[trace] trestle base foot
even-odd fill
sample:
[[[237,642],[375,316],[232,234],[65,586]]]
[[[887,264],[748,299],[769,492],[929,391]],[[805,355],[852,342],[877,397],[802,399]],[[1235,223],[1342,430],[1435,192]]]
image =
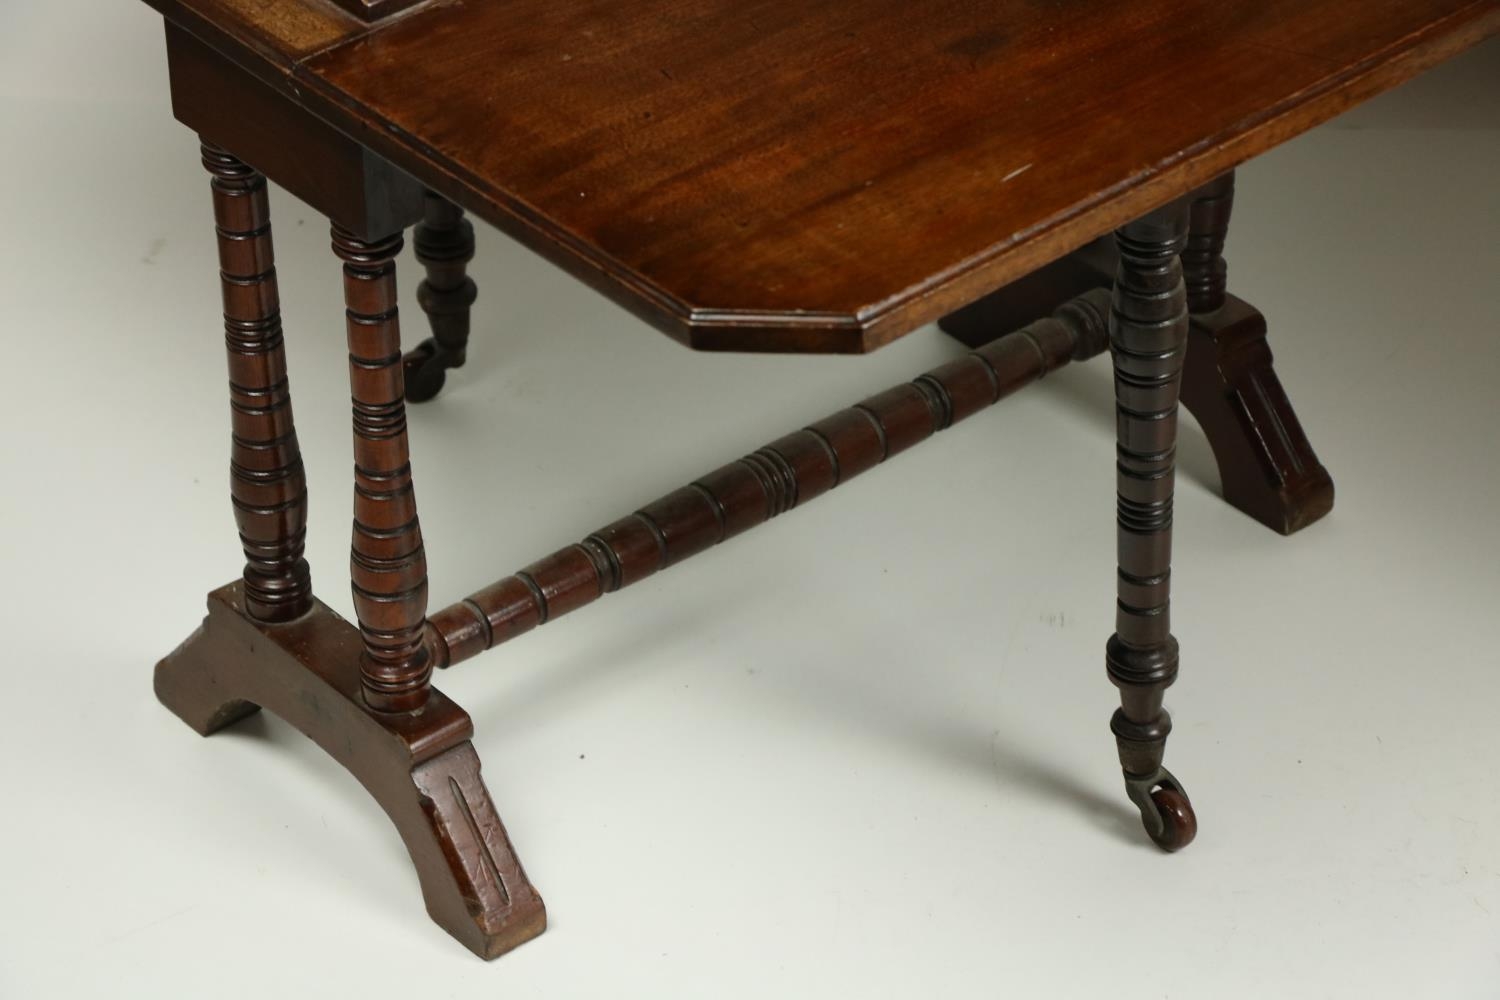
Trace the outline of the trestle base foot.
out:
[[[207,736],[265,707],[304,733],[353,774],[384,809],[402,837],[416,870],[431,919],[475,953],[490,960],[543,932],[546,925],[545,905],[523,871],[480,775],[480,763],[471,743],[472,723],[466,712],[435,690],[421,711],[383,714],[366,706],[360,688],[360,631],[317,600],[304,616],[276,626],[259,622],[246,614],[242,584],[237,582],[210,593],[204,625],[156,666],[155,687],[159,700],[197,732]]]

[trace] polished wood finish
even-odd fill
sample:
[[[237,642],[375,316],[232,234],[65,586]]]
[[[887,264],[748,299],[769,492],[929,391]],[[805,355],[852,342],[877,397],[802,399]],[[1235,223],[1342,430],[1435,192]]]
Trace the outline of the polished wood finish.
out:
[[[288,719],[359,777],[402,831],[434,919],[486,958],[541,932],[546,919],[479,777],[468,717],[429,686],[434,664],[457,662],[697,553],[827,491],[1074,358],[1112,348],[1118,409],[1118,621],[1105,658],[1122,703],[1112,722],[1128,792],[1155,843],[1175,851],[1198,827],[1184,789],[1161,764],[1170,721],[1161,704],[1178,666],[1168,615],[1177,399],[1199,407],[1221,463],[1233,447],[1240,485],[1307,452],[1269,366],[1263,331],[1226,291],[1223,247],[1233,198],[1226,170],[1500,29],[1500,0],[1260,0],[1037,3],[1033,0],[713,0],[422,2],[362,0],[147,0],[165,14],[175,114],[204,136],[220,231],[235,431],[232,488],[248,562],[244,581],[212,593],[206,625],[157,667],[157,695],[202,734],[265,706]],[[427,573],[406,433],[404,370],[430,379],[410,388],[418,399],[463,358],[474,288],[465,271],[473,236],[461,208],[493,223],[673,336],[699,349],[864,352],[1004,287],[980,312],[1022,290],[1055,316],[756,451],[427,619]],[[263,173],[329,217],[344,272],[355,454],[351,576],[358,631],[313,599],[303,552],[305,487],[290,416]],[[405,229],[417,222],[417,256],[428,272],[419,298],[435,329],[426,359],[402,359],[394,267]],[[1088,242],[1117,229],[1118,250],[1101,251],[1116,280],[1109,308]],[[1060,257],[1078,292],[1055,297],[1056,281],[1017,281]],[[1246,443],[1270,430],[1292,457]]]
[[[227,56],[264,75],[285,74],[304,108],[692,346],[711,350],[866,351],[940,317],[1218,176],[1238,164],[1500,29],[1500,0],[1247,0],[1184,7],[1174,0],[1040,4],[1025,0],[870,0],[789,5],[775,0],[648,0],[635,4],[510,0],[504,3],[431,4],[312,53],[266,55],[246,42],[219,39]],[[150,0],[174,19],[211,17],[223,0]]]
[[[620,520],[431,616],[429,637],[438,666],[456,664],[688,558],[813,499],[1069,363],[1098,355],[1107,345],[1109,296],[1097,289],[1059,307],[1054,315],[778,440],[737,461],[717,469]]]
[[[356,629],[317,600],[302,617],[278,626],[257,621],[248,611],[243,584],[235,583],[210,593],[204,625],[155,668],[155,690],[160,700],[199,734],[209,736],[264,707],[304,733],[353,774],[387,813],[400,835],[416,869],[426,906],[434,921],[482,958],[493,958],[544,931],[546,923],[545,905],[521,867],[479,772],[479,762],[470,742],[474,730],[468,714],[435,690],[420,713],[386,713],[369,708],[363,696],[360,662],[364,642]]]
[[[1226,290],[1227,267],[1223,254],[1233,201],[1233,176],[1226,176],[1202,188],[1192,204],[1189,241],[1182,257],[1192,319],[1180,398],[1202,428],[1215,456],[1226,501],[1281,534],[1291,534],[1319,520],[1333,508],[1335,493],[1331,477],[1318,459],[1275,370],[1263,314]],[[1055,303],[1110,284],[1119,262],[1113,240],[1099,241],[943,319],[942,328],[968,346],[979,346],[1003,330],[1012,329],[1046,313]]]
[[[1181,397],[1213,446],[1224,496],[1231,504],[1281,534],[1290,535],[1321,519],[1332,510],[1335,498],[1334,481],[1313,450],[1276,371],[1267,337],[1267,321],[1259,311],[1233,295],[1226,295],[1223,307],[1212,313],[1194,316]]]
[[[1347,0],[1277,0],[1197,5],[1189,17],[1171,0],[1124,5],[1106,0],[1064,5],[893,0],[784,4],[777,0],[567,4],[524,1],[438,7],[305,63],[309,86],[355,112],[370,129],[430,136],[432,165],[463,178],[498,225],[537,225],[549,247],[581,254],[653,321],[704,349],[869,350],[1212,178],[1224,169],[1347,106],[1349,95],[1411,71],[1401,64],[1500,22],[1500,4],[1443,0]],[[443,66],[443,86],[402,86],[412,65]]]
[[[1116,236],[1119,258],[1110,318],[1110,348],[1113,359],[1117,415],[1118,573],[1116,630],[1106,646],[1108,677],[1120,690],[1122,705],[1111,721],[1128,787],[1140,807],[1149,833],[1158,844],[1171,851],[1187,845],[1181,837],[1196,829],[1196,821],[1165,823],[1160,798],[1140,799],[1138,789],[1151,793],[1165,787],[1178,797],[1166,803],[1175,809],[1186,805],[1186,795],[1163,766],[1163,755],[1172,720],[1162,706],[1164,691],[1176,680],[1179,663],[1178,643],[1170,631],[1170,573],[1179,385],[1190,325],[1181,254],[1188,241],[1190,204],[1181,200],[1122,228]]]
[[[1231,171],[1195,192],[1191,205],[1187,241],[1181,257],[1188,307],[1191,314],[1210,313],[1222,308],[1226,301],[1228,265],[1224,255],[1234,202],[1235,174]]]
[[[289,388],[265,177],[225,151],[205,142],[201,160],[210,174],[223,297],[232,432],[230,492],[246,563],[243,574],[247,612],[260,621],[281,622],[302,616],[311,606],[313,598],[308,564],[304,557],[307,513],[306,477],[294,426]]]
[[[175,117],[209,141],[228,148],[327,217],[363,238],[376,238],[400,230],[423,218],[423,189],[416,181],[364,146],[303,111],[293,101],[252,76],[185,31],[169,24],[166,30],[168,62]],[[236,109],[233,115],[223,113],[226,106]]]
[[[431,663],[423,637],[428,582],[408,459],[394,262],[402,242],[399,234],[368,242],[335,224],[332,245],[344,264],[354,432],[355,492],[351,577],[360,628],[356,630],[313,597],[304,551],[307,498],[305,477],[293,425],[271,239],[265,177],[227,151],[205,142],[202,161],[210,173],[218,235],[229,360],[232,427],[231,493],[248,563],[242,580],[211,593],[205,624],[156,668],[155,687],[159,699],[200,734],[208,735],[265,707],[297,727],[354,774],[393,820],[415,865],[428,910],[435,921],[482,958],[494,958],[546,929],[545,906],[521,867],[482,780],[468,715],[429,686]]]
[[[407,353],[404,363],[407,401],[420,402],[433,398],[442,388],[447,370],[464,366],[471,325],[471,308],[477,297],[477,286],[467,274],[467,265],[474,255],[475,243],[473,228],[461,209],[436,193],[428,191],[425,201],[424,219],[415,232],[415,255],[426,271],[426,278],[418,288],[418,300],[431,325],[432,336]]]
[[[412,479],[407,430],[395,266],[403,242],[400,234],[369,243],[335,225],[332,231],[332,249],[343,262],[354,436],[354,520],[350,570],[354,603],[365,646],[360,662],[366,701],[376,709],[394,712],[417,710],[426,703],[432,666],[422,638],[428,595],[427,568]]]
[[[1192,207],[1189,241],[1182,260],[1193,319],[1181,398],[1203,429],[1214,450],[1224,495],[1232,504],[1283,535],[1298,531],[1332,511],[1335,490],[1330,475],[1318,460],[1275,371],[1263,314],[1227,293],[1227,264],[1223,256],[1234,202],[1234,174],[1229,174],[1199,191]]]

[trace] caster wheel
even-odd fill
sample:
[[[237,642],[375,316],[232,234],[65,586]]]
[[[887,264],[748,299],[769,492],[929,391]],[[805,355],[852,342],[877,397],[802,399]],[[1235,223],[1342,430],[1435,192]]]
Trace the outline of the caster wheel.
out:
[[[1160,835],[1152,834],[1153,841],[1165,851],[1174,852],[1188,846],[1197,834],[1197,820],[1189,799],[1179,790],[1163,786],[1153,790],[1149,796],[1162,820],[1162,829]]]
[[[405,355],[403,359],[406,398],[408,402],[417,403],[430,400],[438,394],[444,385],[446,376],[446,366],[430,341],[426,341]]]

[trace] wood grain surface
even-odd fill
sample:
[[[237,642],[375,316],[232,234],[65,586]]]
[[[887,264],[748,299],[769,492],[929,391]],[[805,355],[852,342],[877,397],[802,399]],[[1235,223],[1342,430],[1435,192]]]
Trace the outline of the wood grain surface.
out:
[[[421,6],[296,62],[298,100],[439,192],[525,242],[673,335],[705,349],[860,351],[878,346],[1194,189],[1242,161],[1451,55],[1500,27],[1500,0],[1077,0],[1061,3],[1026,0],[708,0],[509,0]],[[162,6],[224,4],[230,0],[152,0]]]
[[[369,30],[362,20],[334,5],[331,0],[146,0],[150,5],[164,14],[169,21],[190,30],[263,77],[274,78],[288,76],[302,58],[351,39]]]

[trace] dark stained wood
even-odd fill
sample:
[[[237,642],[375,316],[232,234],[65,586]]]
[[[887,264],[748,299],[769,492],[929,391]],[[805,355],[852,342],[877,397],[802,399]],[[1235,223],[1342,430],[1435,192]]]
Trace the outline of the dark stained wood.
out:
[[[674,335],[704,349],[865,351],[938,317],[1218,176],[1243,161],[1500,28],[1500,0],[1237,0],[1233,2],[962,0],[647,0],[509,1],[429,7],[303,62],[296,73],[310,107],[351,128],[428,185],[522,239]]]
[[[253,0],[148,0],[257,76],[276,80],[308,111],[539,251],[673,335],[703,350],[866,351],[976,299],[1500,29],[1500,0],[1242,0],[1184,8],[1173,0],[1121,4],[1098,0],[1055,6],[1024,0],[871,0],[788,5],[772,0],[677,0],[432,4],[370,27],[318,0],[286,0],[275,17]]]
[[[333,250],[343,262],[354,439],[354,519],[350,567],[354,603],[365,645],[360,664],[367,703],[380,711],[403,712],[422,708],[428,696],[432,663],[422,639],[428,596],[427,567],[412,478],[406,420],[395,263],[403,242],[399,234],[368,243],[335,225],[332,231]]]
[[[1070,362],[1095,356],[1105,349],[1108,336],[1109,294],[1098,288],[1058,308],[1055,314],[910,381],[782,438],[671,493],[640,510],[430,616],[428,638],[437,666],[456,664],[688,558],[805,503]]]
[[[1194,314],[1212,313],[1224,306],[1227,290],[1227,264],[1224,254],[1234,202],[1235,176],[1232,171],[1196,191],[1191,206],[1188,239],[1181,257],[1189,311]]]
[[[230,491],[246,563],[243,574],[247,612],[261,621],[282,622],[301,616],[311,607],[313,598],[308,564],[304,557],[307,513],[306,477],[293,422],[265,177],[227,152],[205,142],[202,149],[203,164],[210,171],[223,297],[232,430]]]
[[[418,403],[433,398],[442,388],[447,370],[464,365],[471,324],[471,308],[477,297],[477,287],[466,271],[476,249],[473,228],[459,207],[433,192],[426,192],[424,218],[414,233],[415,255],[426,271],[426,278],[418,288],[418,302],[429,321],[433,335],[405,355],[407,400]]]
[[[1265,316],[1239,298],[1227,294],[1223,306],[1211,314],[1194,315],[1181,397],[1204,431],[1214,451],[1224,496],[1231,504],[1283,535],[1290,535],[1321,519],[1334,508],[1335,484],[1314,451],[1274,367]]]
[[[358,631],[319,601],[297,620],[276,626],[258,622],[248,613],[242,584],[236,583],[210,593],[204,625],[156,668],[155,687],[158,699],[201,735],[209,735],[264,707],[303,732],[352,773],[384,809],[399,832],[415,866],[429,915],[442,927],[482,958],[493,958],[541,933],[547,924],[544,905],[516,857],[504,827],[481,778],[468,714],[435,690],[420,713],[379,713],[364,703],[359,665],[363,644]]]
[[[205,142],[202,159],[212,178],[224,296],[233,434],[231,492],[248,562],[243,579],[210,594],[208,616],[199,630],[156,667],[155,688],[160,700],[203,736],[267,707],[305,733],[354,774],[391,817],[408,848],[432,918],[482,958],[493,958],[545,930],[545,907],[519,863],[479,773],[469,716],[428,685],[431,668],[423,638],[426,574],[407,455],[393,260],[402,243],[399,235],[368,243],[335,226],[334,247],[344,262],[355,429],[355,526],[350,570],[361,628],[357,631],[313,597],[305,558],[306,483],[292,420],[264,177],[234,155]]]
[[[398,231],[422,218],[423,188],[382,157],[305,112],[292,101],[183,30],[168,23],[166,33],[174,117],[216,145],[230,149],[325,216],[364,238],[375,238]]]
[[[1034,271],[942,318],[938,324],[941,330],[968,347],[977,348],[1050,312],[1058,303],[1093,289],[1111,287],[1117,259],[1112,234]]]
[[[1192,323],[1181,397],[1211,442],[1219,469],[1224,496],[1235,506],[1282,534],[1291,534],[1322,518],[1333,509],[1335,485],[1317,458],[1276,373],[1268,341],[1266,320],[1259,311],[1227,293],[1227,264],[1223,256],[1234,202],[1234,178],[1232,173],[1201,190],[1193,204],[1188,246],[1182,257]]]
[[[1127,788],[1153,840],[1170,851],[1186,845],[1198,826],[1184,789],[1161,763],[1171,722],[1161,704],[1178,666],[1168,613],[1177,404],[1188,337],[1212,330],[1211,347],[1188,355],[1184,399],[1213,411],[1209,436],[1274,432],[1292,457],[1250,450],[1233,459],[1241,471],[1310,455],[1273,377],[1261,326],[1226,293],[1223,248],[1232,201],[1227,169],[1500,29],[1500,0],[1072,0],[811,0],[797,5],[771,0],[464,0],[422,3],[375,23],[407,0],[280,0],[147,0],[166,15],[175,112],[204,135],[219,227],[235,433],[232,488],[248,562],[244,581],[214,592],[206,625],[156,669],[160,699],[203,734],[267,705],[300,728],[359,777],[401,829],[434,919],[486,958],[541,932],[546,919],[479,777],[468,717],[430,687],[431,671],[513,638],[821,495],[1074,358],[1113,349],[1118,410],[1118,617],[1106,660],[1122,703],[1112,722]],[[460,206],[495,224],[676,337],[705,350],[868,351],[1116,230],[1119,251],[1081,252],[1060,266],[1083,291],[1048,319],[780,439],[427,618],[427,570],[411,475],[394,267],[403,229],[420,218],[417,255],[429,273],[420,299],[435,325],[430,360],[462,362],[473,286],[465,272],[473,237]],[[351,574],[358,632],[313,598],[303,554],[305,486],[290,415],[263,179],[261,170],[330,217],[344,276],[356,462]],[[1113,297],[1081,278],[1102,259],[1118,271]],[[1051,278],[1026,283],[1024,299],[1042,302]]]
[[[1155,792],[1165,785],[1179,797],[1166,799],[1169,809],[1190,808],[1185,795],[1161,763],[1172,720],[1162,706],[1164,691],[1176,680],[1179,662],[1178,645],[1170,630],[1170,573],[1179,385],[1189,330],[1187,295],[1180,255],[1188,240],[1190,204],[1182,200],[1122,228],[1117,235],[1119,260],[1110,319],[1110,347],[1114,365],[1118,432],[1117,465],[1118,573],[1116,631],[1107,644],[1106,662],[1109,678],[1120,689],[1121,707],[1111,720],[1127,785],[1155,842],[1171,851],[1187,845],[1183,837],[1196,830],[1196,821],[1167,823]]]
[[[1264,315],[1224,289],[1227,271],[1223,253],[1233,199],[1233,177],[1225,177],[1203,188],[1194,202],[1188,246],[1183,256],[1192,319],[1180,397],[1204,431],[1215,456],[1226,501],[1281,534],[1292,534],[1330,513],[1336,496],[1333,481],[1315,453],[1275,370]],[[1113,240],[1097,242],[943,319],[942,328],[971,348],[1046,313],[1056,303],[1110,283],[1118,262]]]

